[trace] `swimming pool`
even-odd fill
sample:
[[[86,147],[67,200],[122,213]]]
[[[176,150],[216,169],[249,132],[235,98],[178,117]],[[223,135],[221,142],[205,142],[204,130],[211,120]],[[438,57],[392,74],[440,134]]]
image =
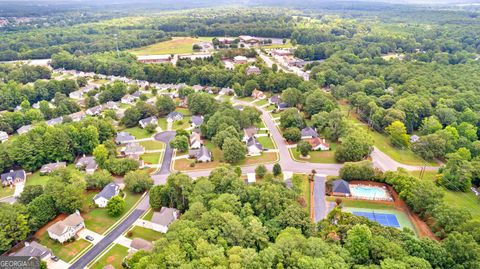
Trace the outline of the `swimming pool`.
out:
[[[387,189],[382,187],[377,186],[357,185],[350,185],[350,191],[353,198],[363,199],[370,200],[383,200],[392,201],[392,197],[391,196]]]

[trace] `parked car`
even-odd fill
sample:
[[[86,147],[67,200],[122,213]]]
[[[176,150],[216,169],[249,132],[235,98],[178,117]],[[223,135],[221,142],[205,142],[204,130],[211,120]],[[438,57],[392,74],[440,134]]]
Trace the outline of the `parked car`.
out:
[[[94,237],[93,237],[89,235],[87,235],[86,238],[88,241],[94,241]]]

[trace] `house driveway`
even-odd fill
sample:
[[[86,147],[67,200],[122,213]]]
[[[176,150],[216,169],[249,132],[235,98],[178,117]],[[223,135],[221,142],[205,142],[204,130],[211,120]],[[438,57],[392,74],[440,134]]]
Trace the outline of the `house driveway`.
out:
[[[50,269],[63,269],[68,268],[72,265],[62,260],[54,261],[50,259],[48,259],[47,264],[47,268]]]
[[[98,242],[104,238],[105,237],[101,235],[86,228],[85,228],[80,231],[79,231],[77,235],[81,238],[86,240],[86,241],[90,242],[94,245],[98,243]],[[86,236],[91,236],[95,239],[92,241],[88,240],[87,241]]]

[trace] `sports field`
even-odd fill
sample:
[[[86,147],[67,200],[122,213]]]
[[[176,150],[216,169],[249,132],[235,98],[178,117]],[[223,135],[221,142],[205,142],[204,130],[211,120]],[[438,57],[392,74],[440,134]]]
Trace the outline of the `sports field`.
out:
[[[410,220],[406,214],[400,211],[391,209],[392,210],[380,209],[363,208],[351,207],[344,207],[343,210],[347,212],[352,213],[358,216],[366,217],[372,221],[376,221],[381,224],[385,226],[389,226],[398,228],[402,229],[405,227],[410,229],[416,233],[417,232],[413,224]]]
[[[213,37],[201,37],[197,38],[187,37],[174,37],[170,40],[157,43],[144,47],[136,48],[129,51],[131,53],[137,55],[155,55],[174,54],[178,54],[193,53],[193,44],[204,41],[211,41]]]

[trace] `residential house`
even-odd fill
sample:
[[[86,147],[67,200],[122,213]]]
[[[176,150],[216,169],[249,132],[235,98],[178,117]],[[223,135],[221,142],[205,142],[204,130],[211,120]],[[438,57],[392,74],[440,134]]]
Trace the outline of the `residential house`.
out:
[[[1,181],[3,186],[8,186],[13,185],[19,182],[24,182],[26,179],[26,174],[25,170],[10,170],[9,172],[1,174],[0,177]]]
[[[268,100],[270,105],[277,105],[281,103],[281,99],[279,95],[272,95]]]
[[[289,50],[281,49],[277,49],[271,52],[272,55],[284,57],[288,56],[292,56],[293,55],[291,51]]]
[[[342,196],[346,197],[351,196],[351,194],[349,184],[348,182],[342,179],[339,179],[332,182],[332,195],[335,196]]]
[[[258,132],[258,128],[253,126],[252,127],[244,128],[244,135],[242,139],[243,142],[247,142],[250,138],[255,137],[255,136]]]
[[[77,122],[80,121],[86,117],[86,116],[85,112],[81,111],[78,112],[74,113],[73,113],[68,116],[71,118],[73,122]]]
[[[172,112],[167,115],[167,122],[171,122],[178,121],[183,119],[183,114],[179,112],[175,111]]]
[[[301,139],[308,139],[318,137],[318,135],[315,129],[310,127],[306,127],[301,130]]]
[[[167,63],[171,61],[172,59],[171,55],[169,54],[167,55],[152,55],[138,56],[137,59],[139,62],[146,63]]]
[[[149,125],[151,124],[156,125],[158,124],[158,120],[156,116],[153,116],[146,118],[139,121],[140,126],[143,128],[144,128]]]
[[[135,141],[137,139],[134,136],[127,132],[118,132],[116,136],[115,141],[117,145],[122,144],[129,142]]]
[[[22,134],[29,132],[33,127],[32,125],[25,125],[23,126],[18,129],[17,128],[17,133],[21,135]]]
[[[40,259],[45,261],[49,259],[52,255],[52,251],[49,249],[34,241],[30,242],[25,242],[23,247],[19,250],[9,255],[9,256],[20,257],[25,257],[23,256],[32,257],[39,257]]]
[[[255,99],[259,99],[261,100],[266,98],[266,95],[261,91],[256,89],[254,90],[253,91],[251,96]]]
[[[130,95],[137,99],[140,98],[140,97],[143,93],[139,90],[136,91]]]
[[[63,117],[56,117],[58,118],[51,119],[46,122],[47,125],[52,126],[59,124],[63,122]]]
[[[248,66],[246,69],[246,75],[259,75],[261,72],[260,68],[259,68],[255,66]]]
[[[255,37],[246,35],[242,35],[240,36],[239,37],[240,41],[247,44],[255,44],[259,43],[259,39]]]
[[[168,231],[168,226],[176,220],[180,215],[180,211],[174,208],[172,208],[162,207],[160,211],[159,212],[155,211],[152,217],[151,222],[155,224],[154,229],[154,230],[159,231],[165,233]]]
[[[115,110],[119,109],[119,107],[117,103],[112,101],[109,101],[102,105],[102,108],[105,109]]]
[[[231,43],[235,42],[235,38],[223,37],[225,38],[218,38],[219,43],[226,45],[233,44]]]
[[[263,145],[257,141],[255,137],[250,137],[247,142],[247,147],[248,155],[251,156],[256,156],[260,155],[263,151]]]
[[[106,207],[109,200],[113,197],[118,195],[120,190],[120,186],[117,184],[112,182],[107,185],[103,188],[101,192],[94,196],[93,200],[97,206],[101,208]]]
[[[84,91],[80,89],[81,90],[77,90],[69,93],[69,97],[73,99],[82,99],[85,92]]]
[[[286,103],[282,102],[277,105],[277,109],[280,111],[287,110],[285,109],[289,108],[289,105]]]
[[[197,162],[208,162],[212,161],[212,155],[210,151],[204,146],[199,147],[201,148],[189,150],[189,157],[192,158],[196,159]]]
[[[330,149],[329,145],[324,138],[314,137],[313,138],[307,139],[307,141],[311,146],[314,151],[320,150],[321,151],[326,151]]]
[[[51,163],[43,165],[40,170],[40,174],[44,175],[47,174],[48,174],[56,170],[61,168],[65,168],[66,166],[66,162],[57,162],[55,163]]]
[[[98,167],[98,165],[95,160],[93,156],[83,156],[77,161],[76,166],[77,169],[86,170],[84,171],[88,174],[93,174]]]
[[[237,64],[246,64],[248,62],[248,58],[244,56],[242,56],[238,55],[240,56],[235,56],[234,59],[234,63]]]
[[[121,103],[126,104],[128,104],[133,105],[135,102],[137,98],[129,94],[127,94],[121,98]]]
[[[103,106],[102,105],[98,105],[98,106],[93,107],[86,110],[86,114],[91,116],[95,116],[100,115],[103,110]]]
[[[195,132],[194,130],[190,136],[189,140],[190,148],[193,149],[197,149],[203,146],[203,141],[202,141],[200,132]]]
[[[235,93],[233,89],[231,88],[222,88],[219,92],[218,94],[220,95],[224,95],[233,96]]]
[[[84,220],[78,211],[75,212],[63,220],[57,222],[48,228],[47,231],[51,239],[56,240],[61,243],[67,241],[75,236],[81,229],[85,228]]]
[[[134,142],[130,142],[132,143],[128,143],[122,150],[122,153],[125,155],[141,155],[145,153],[145,148],[138,143]]]
[[[192,116],[191,120],[191,124],[193,128],[195,128],[200,127],[203,123],[203,116],[199,116],[196,115]]]
[[[254,173],[247,173],[247,182],[248,184],[252,184],[256,182],[256,174]]]
[[[6,142],[7,141],[9,137],[7,133],[3,131],[0,131],[0,143]]]
[[[203,86],[199,85],[196,85],[192,86],[192,89],[196,92],[201,91],[205,88]]]
[[[131,248],[135,250],[142,250],[149,251],[153,250],[154,245],[153,244],[153,243],[144,239],[140,238],[133,238],[130,244],[130,248]]]

